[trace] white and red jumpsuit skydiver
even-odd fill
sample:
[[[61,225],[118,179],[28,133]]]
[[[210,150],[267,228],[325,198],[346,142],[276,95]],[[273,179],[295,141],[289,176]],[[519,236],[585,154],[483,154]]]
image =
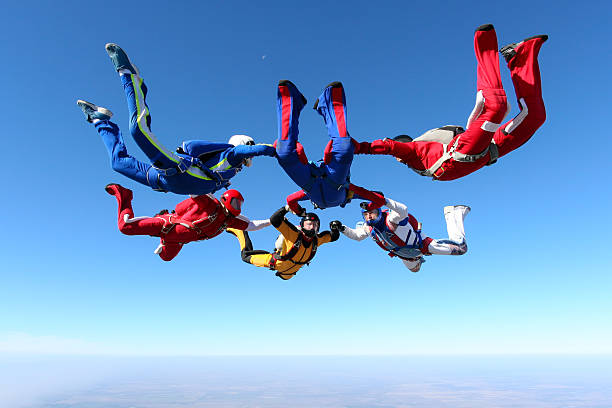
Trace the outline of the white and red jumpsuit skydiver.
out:
[[[163,211],[152,217],[134,217],[131,201],[133,197],[132,191],[117,184],[110,184],[105,188],[108,193],[115,196],[118,202],[118,226],[121,233],[128,235],[148,235],[162,238],[160,244],[155,251],[164,261],[169,261],[176,257],[184,244],[195,241],[210,239],[218,235],[228,227],[248,231],[255,231],[270,225],[269,220],[255,220],[251,221],[244,216],[231,214],[222,203],[210,194],[194,196],[180,202],[172,213]]]
[[[340,229],[343,234],[351,239],[361,241],[370,236],[391,257],[399,257],[406,267],[414,272],[418,272],[422,263],[424,262],[423,255],[461,255],[467,253],[467,246],[464,228],[464,219],[471,209],[462,205],[445,207],[444,211],[449,239],[433,239],[429,237],[422,237],[418,222],[414,216],[408,213],[407,206],[386,197],[386,206],[390,209],[380,212],[376,220],[358,224],[355,230],[344,225]]]
[[[458,134],[447,144],[434,141],[415,141],[407,143],[386,139],[373,141],[369,150],[362,145],[359,153],[392,155],[422,175],[431,176],[435,180],[452,180],[462,177],[496,161],[498,157],[503,156],[527,142],[539,127],[544,123],[546,116],[542,95],[540,72],[537,58],[539,51],[547,36],[532,37],[516,45],[514,56],[507,60],[520,109],[520,113],[510,121],[500,125],[509,110],[500,76],[497,38],[493,26],[489,24],[476,29],[474,41],[477,64],[477,97],[476,106],[470,116],[465,132]]]

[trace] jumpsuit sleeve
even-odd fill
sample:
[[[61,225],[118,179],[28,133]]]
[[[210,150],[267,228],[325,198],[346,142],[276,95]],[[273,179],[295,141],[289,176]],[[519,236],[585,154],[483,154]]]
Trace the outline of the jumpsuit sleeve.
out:
[[[325,231],[319,234],[318,235],[318,242],[319,246],[324,244],[338,240],[340,234],[337,230],[334,230],[330,231]]]
[[[263,220],[250,220],[246,217],[242,215],[237,215],[236,219],[244,222],[248,225],[242,230],[249,231],[256,231],[264,228],[271,225],[270,221],[269,219]],[[243,226],[243,224],[240,225]],[[240,229],[242,228],[237,228]]]
[[[256,145],[239,145],[232,148],[228,150],[226,156],[228,163],[232,166],[236,166],[242,163],[243,160],[256,156],[265,156],[276,157],[276,149],[272,145],[266,144],[258,144]]]
[[[284,207],[282,207],[274,213],[270,218],[271,224],[289,241],[293,242],[296,240],[299,233],[296,227],[289,223],[284,217],[288,210]]]
[[[365,239],[369,236],[369,234],[365,229],[363,226],[353,229],[346,226],[343,227],[345,227],[342,231],[342,232],[345,236],[349,238],[357,241],[361,241]]]
[[[243,230],[243,231],[247,229],[249,225],[249,221],[244,219],[245,218],[234,217],[230,217],[228,221],[227,222],[227,226],[230,228],[234,228],[239,230]]]
[[[385,205],[385,198],[383,194],[377,192],[373,192],[364,188],[351,184],[350,183],[349,190],[357,196],[363,199],[371,201],[371,202],[368,206],[368,210],[372,210],[380,207]]]
[[[299,214],[305,210],[300,206],[298,202],[307,199],[306,193],[302,190],[300,190],[288,196],[286,200],[289,207],[294,213]]]
[[[396,201],[386,197],[386,205],[391,211],[388,216],[389,221],[395,224],[397,224],[409,216],[408,210],[406,205],[402,203]]]

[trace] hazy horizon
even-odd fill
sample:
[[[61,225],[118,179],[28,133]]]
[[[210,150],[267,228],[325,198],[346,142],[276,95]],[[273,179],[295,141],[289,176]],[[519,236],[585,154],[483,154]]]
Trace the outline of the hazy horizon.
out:
[[[530,356],[473,356],[323,357],[170,357],[165,358],[57,356],[0,356],[0,405],[4,408],[55,408],[202,407],[381,407],[505,407],[547,408],[560,407],[609,407],[612,400],[612,356]]]

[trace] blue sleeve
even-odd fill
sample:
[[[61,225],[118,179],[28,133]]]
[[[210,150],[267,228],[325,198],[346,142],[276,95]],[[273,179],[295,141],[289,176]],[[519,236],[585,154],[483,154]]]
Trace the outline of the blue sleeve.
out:
[[[203,154],[214,152],[221,152],[230,148],[232,148],[235,146],[225,143],[220,143],[210,142],[202,140],[190,140],[182,142],[182,147],[186,154],[193,157],[197,157]]]
[[[228,150],[225,154],[228,161],[231,166],[236,166],[246,159],[256,156],[265,156],[276,157],[276,149],[272,145],[260,144],[256,145],[239,145]]]

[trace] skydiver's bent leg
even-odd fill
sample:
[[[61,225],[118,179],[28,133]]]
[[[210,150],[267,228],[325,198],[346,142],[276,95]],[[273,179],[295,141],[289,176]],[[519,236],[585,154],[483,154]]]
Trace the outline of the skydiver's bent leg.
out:
[[[108,152],[113,170],[135,181],[148,186],[156,185],[149,182],[147,175],[152,178],[157,179],[157,173],[150,164],[146,164],[129,155],[121,135],[121,133],[117,125],[110,121],[97,121],[94,126],[102,138]]]
[[[346,180],[349,174],[353,158],[355,147],[347,129],[347,120],[346,99],[343,85],[339,82],[335,82],[327,86],[319,98],[315,107],[317,111],[324,119],[329,136],[331,140],[331,151],[325,155],[327,166],[331,176],[336,183],[341,184]]]
[[[132,136],[139,147],[156,167],[161,168],[168,168],[172,167],[179,162],[179,158],[175,154],[164,147],[155,136],[150,129],[151,123],[151,118],[148,106],[146,102],[147,88],[142,78],[135,74],[121,74],[120,77],[123,85],[127,100],[130,117],[130,131]]]
[[[281,166],[293,181],[302,188],[309,185],[311,180],[310,165],[301,162],[297,152],[297,146],[299,131],[299,115],[307,101],[294,84],[289,81],[280,81],[278,86],[277,99],[278,135],[276,146],[278,161]]]
[[[488,24],[478,28],[475,33],[474,41],[475,53],[477,61],[477,92],[476,105],[469,117],[465,132],[460,135],[456,150],[458,152],[472,155],[482,153],[489,145],[495,132],[500,126],[508,110],[505,92],[500,78],[498,47],[496,34],[492,25]]]
[[[123,234],[130,235],[141,235],[160,236],[161,231],[165,224],[165,220],[154,217],[140,217],[134,218],[134,215],[131,202],[133,197],[132,191],[117,184],[110,184],[106,186],[105,190],[116,198],[118,203],[118,225],[119,229]]]
[[[470,211],[470,207],[461,205],[456,206],[448,206],[444,208],[444,213],[446,221],[449,239],[438,240],[434,239],[428,239],[429,242],[427,248],[428,253],[439,255],[464,255],[467,251],[467,245],[465,237],[464,224],[464,218]]]
[[[159,255],[162,260],[167,261],[171,261],[175,257],[176,257],[184,245],[181,243],[168,243],[162,240],[160,244],[154,252]]]
[[[371,143],[368,154],[377,154],[390,155],[394,156],[397,160],[413,169],[420,171],[424,171],[434,165],[444,152],[443,145],[437,142],[420,141],[414,142],[402,142],[388,139],[376,140]]]
[[[503,48],[502,52],[508,61],[508,66],[511,71],[511,75],[519,106],[521,110],[519,114],[500,128],[496,133],[494,138],[499,150],[500,157],[519,147],[528,141],[535,132],[545,121],[546,113],[542,95],[540,72],[537,58],[541,47],[548,37],[543,34]]]
[[[241,258],[245,263],[249,263],[261,267],[269,267],[272,257],[268,251],[260,250],[253,250],[253,246],[249,236],[248,232],[232,228],[227,228],[226,231],[235,236],[239,242],[241,253]]]

